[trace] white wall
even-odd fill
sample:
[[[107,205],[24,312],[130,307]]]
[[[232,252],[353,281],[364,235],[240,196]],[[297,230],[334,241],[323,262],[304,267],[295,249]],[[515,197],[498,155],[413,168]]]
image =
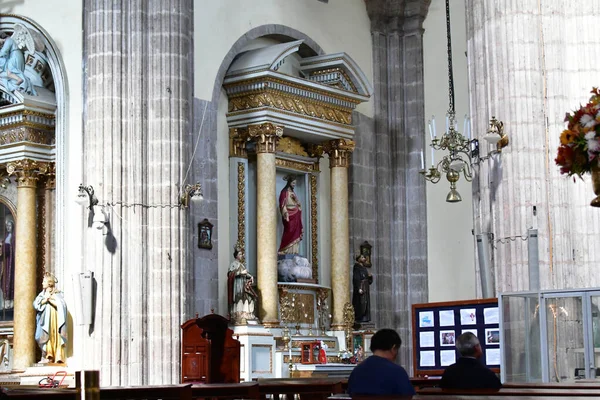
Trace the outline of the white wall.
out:
[[[330,0],[328,4],[315,0],[194,0],[194,73],[196,78],[194,84],[195,97],[211,101],[214,82],[222,61],[235,42],[248,31],[259,26],[269,24],[279,24],[298,30],[312,39],[327,53],[346,52],[356,61],[371,83],[372,81],[372,51],[369,19],[366,10],[364,0]],[[357,110],[368,116],[372,116],[372,102],[358,106]]]
[[[444,175],[438,184],[427,183],[428,242],[429,276],[429,302],[444,301],[476,298],[476,290],[474,255],[474,240],[471,232],[472,226],[472,207],[471,186],[462,175],[456,187],[463,199],[460,203],[447,203],[445,199],[450,187]],[[426,123],[434,114],[437,122],[438,138],[445,128],[445,115],[448,109],[448,80],[445,5],[443,0],[432,0],[424,26],[424,70]],[[456,113],[459,124],[459,130],[462,134],[464,116],[468,111],[468,95],[465,16],[464,0],[451,0],[452,49],[453,58]],[[426,167],[431,166],[430,138],[426,132]],[[442,151],[435,151],[436,162],[441,159]]]

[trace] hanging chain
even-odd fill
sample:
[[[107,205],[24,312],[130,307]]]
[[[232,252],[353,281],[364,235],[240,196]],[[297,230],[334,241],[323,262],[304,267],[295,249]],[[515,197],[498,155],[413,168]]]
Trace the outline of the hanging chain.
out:
[[[455,114],[454,84],[453,77],[452,51],[451,42],[451,36],[450,13],[449,0],[446,0],[446,17],[447,39],[448,68],[449,92],[449,105],[448,114]]]

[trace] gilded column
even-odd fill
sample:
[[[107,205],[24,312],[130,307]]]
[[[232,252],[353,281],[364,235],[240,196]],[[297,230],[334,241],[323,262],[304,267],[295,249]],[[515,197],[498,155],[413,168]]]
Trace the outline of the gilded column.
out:
[[[251,125],[248,130],[249,136],[256,142],[257,165],[257,283],[260,299],[260,318],[263,324],[268,327],[278,326],[277,262],[276,218],[277,214],[276,189],[276,170],[275,155],[277,140],[282,136],[283,127],[268,123],[257,125]]]
[[[33,302],[36,296],[36,253],[37,249],[36,230],[36,192],[38,175],[46,171],[47,164],[27,159],[7,164],[8,175],[17,175],[17,201],[16,234],[15,279],[14,314],[14,348],[13,369],[17,371],[24,370],[35,362],[36,344],[34,340],[35,328],[35,311],[33,307]]]
[[[350,155],[355,148],[354,141],[339,139],[328,142],[325,146],[325,151],[329,154],[331,179],[331,276],[333,301],[332,330],[345,330],[344,317],[344,305],[350,302],[350,256],[349,233],[348,194],[348,168]]]

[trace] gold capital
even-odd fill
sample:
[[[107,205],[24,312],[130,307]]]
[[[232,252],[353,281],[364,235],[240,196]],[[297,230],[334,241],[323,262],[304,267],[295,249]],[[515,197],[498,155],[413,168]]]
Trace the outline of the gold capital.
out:
[[[29,159],[24,159],[9,163],[6,166],[7,173],[10,175],[16,175],[17,187],[37,187],[37,183],[39,176],[47,173],[49,168],[49,163],[45,162],[40,162]]]
[[[348,167],[349,165],[350,156],[353,151],[355,147],[355,143],[351,140],[341,139],[336,139],[327,142],[323,144],[323,148],[325,152],[329,155],[330,163],[330,168],[337,167]]]
[[[249,138],[247,128],[229,128],[230,148],[230,157],[247,158],[247,153],[246,144]]]
[[[251,125],[248,128],[248,134],[251,139],[255,141],[256,145],[256,153],[275,153],[276,151],[277,141],[283,136],[283,126],[273,124],[273,123],[268,122],[263,124]]]

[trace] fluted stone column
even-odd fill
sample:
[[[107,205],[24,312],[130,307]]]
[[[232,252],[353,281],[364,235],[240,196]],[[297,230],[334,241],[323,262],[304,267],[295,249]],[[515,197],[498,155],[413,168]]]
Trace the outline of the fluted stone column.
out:
[[[180,324],[190,317],[190,284],[193,280],[190,246],[192,239],[188,210],[177,207],[181,188],[190,182],[187,172],[196,134],[191,132],[192,72],[192,0],[163,1],[159,0],[121,2],[84,0],[84,62],[85,70],[83,183],[94,186],[100,202],[113,204],[107,211],[110,224],[105,238],[99,231],[85,227],[82,271],[92,270],[98,285],[93,333],[81,331],[75,354],[81,354],[80,364],[86,369],[99,369],[102,385],[178,384],[180,377]],[[97,148],[110,148],[111,152],[99,152]]]
[[[47,168],[47,164],[25,159],[7,165],[7,170],[10,175],[17,175],[17,205],[16,230],[15,273],[14,318],[14,340],[13,369],[17,371],[24,370],[32,365],[35,361],[36,344],[34,339],[35,329],[35,311],[33,307],[33,302],[36,296],[36,264],[37,260],[36,223],[36,194],[38,174]]]
[[[600,252],[593,250],[600,234],[599,212],[588,205],[593,195],[589,178],[575,182],[560,174],[555,162],[560,134],[565,129],[564,114],[586,103],[593,85],[597,86],[600,73],[600,41],[597,18],[598,2],[582,0],[571,2],[566,13],[564,3],[560,0],[512,2],[492,2],[481,0],[467,0],[465,4],[470,101],[474,134],[482,138],[493,115],[502,122],[511,142],[502,152],[476,169],[473,190],[475,233],[494,234],[492,250],[496,287],[500,293],[528,290],[528,242],[520,239],[530,227],[538,228],[540,289],[594,287],[600,286],[600,275],[596,272],[600,261]],[[582,48],[582,61],[564,55],[575,48]],[[479,151],[487,154],[487,146]]]
[[[275,153],[277,141],[283,134],[283,127],[268,123],[257,125],[251,125],[248,129],[249,136],[256,142],[257,164],[257,271],[257,285],[259,293],[260,310],[259,314],[262,322],[266,327],[278,326],[277,258],[276,218],[277,214],[276,173]]]
[[[332,321],[331,326],[333,330],[341,330],[345,329],[344,318],[344,305],[350,302],[350,264],[348,197],[348,173],[349,159],[355,145],[353,141],[338,139],[326,143],[324,147],[329,156],[330,163],[331,185],[331,277],[333,304]]]

